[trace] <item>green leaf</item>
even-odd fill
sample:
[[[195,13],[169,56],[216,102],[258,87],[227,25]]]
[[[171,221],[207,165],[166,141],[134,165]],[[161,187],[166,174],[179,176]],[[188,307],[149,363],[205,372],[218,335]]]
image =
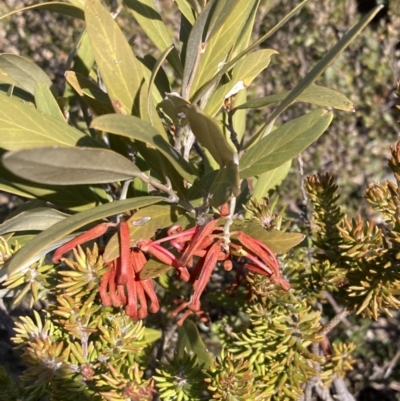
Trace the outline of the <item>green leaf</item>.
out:
[[[42,69],[32,62],[20,56],[12,54],[2,54],[0,57],[0,69],[2,70],[17,83],[18,86],[34,96],[34,91],[36,83],[45,83],[49,88],[53,85],[50,79]]]
[[[332,121],[333,114],[322,110],[315,110],[301,117],[292,120],[273,131],[257,143],[257,145],[252,147],[246,151],[240,160],[240,177],[245,178],[264,173],[280,166],[299,154],[312,143],[325,131]]]
[[[97,147],[101,145],[89,136],[80,131],[57,119],[46,114],[40,112],[34,108],[18,100],[0,94],[0,100],[1,104],[0,113],[0,147],[9,150],[17,150],[23,148],[33,148],[51,146],[74,146],[76,145]]]
[[[143,341],[146,343],[153,343],[160,339],[162,335],[162,332],[159,330],[154,329],[146,327],[144,329],[144,336]]]
[[[114,110],[111,101],[108,95],[99,88],[98,85],[93,82],[89,79],[82,75],[73,71],[68,71],[64,74],[67,81],[76,92],[78,93],[94,112],[96,115],[111,114],[115,111]]]
[[[322,58],[288,95],[271,115],[264,124],[248,143],[245,147],[248,147],[259,140],[263,135],[271,129],[275,119],[293,103],[297,99],[299,95],[303,93],[333,62],[362,31],[383,7],[382,5],[376,7],[366,15],[338,41],[336,45]]]
[[[294,8],[280,21],[271,29],[265,34],[256,41],[249,46],[238,55],[228,62],[220,69],[219,69],[211,79],[200,87],[191,99],[192,103],[195,104],[203,97],[206,92],[210,90],[216,83],[218,83],[222,76],[233,68],[239,60],[243,58],[247,54],[256,48],[268,38],[277,31],[299,11],[304,7],[309,0],[304,0]]]
[[[24,231],[32,231],[34,230],[41,231],[45,230],[51,226],[68,217],[68,215],[60,212],[54,209],[47,208],[45,207],[41,207],[22,212],[15,216],[10,218],[0,225],[0,235],[11,232]]]
[[[63,208],[76,211],[80,211],[95,207],[97,205],[111,200],[103,188],[96,188],[88,186],[51,186],[40,184],[35,184],[17,177],[0,165],[0,190],[30,199],[41,199]]]
[[[104,115],[93,120],[91,126],[96,129],[123,136],[135,140],[141,141],[159,150],[170,162],[179,173],[187,180],[192,183],[196,178],[189,163],[185,161],[182,157],[149,123],[134,116],[114,115]]]
[[[251,53],[237,63],[232,72],[232,78],[230,82],[218,88],[210,98],[204,110],[204,113],[212,117],[219,111],[223,104],[225,99],[237,94],[241,90],[249,87],[253,80],[269,65],[271,56],[278,53],[274,50],[268,49],[264,49]]]
[[[191,24],[192,25],[194,25],[195,21],[195,17],[192,9],[188,3],[187,0],[174,0],[174,1],[177,5],[180,11]]]
[[[86,77],[90,75],[90,73],[95,74],[93,70],[94,65],[95,61],[87,30],[84,30],[81,35],[78,41],[74,46],[70,53],[68,58],[69,62],[66,66],[66,70],[73,69],[77,73],[79,73]],[[68,86],[64,89],[68,92]],[[66,95],[64,92],[64,96],[67,97]]]
[[[153,0],[124,0],[125,5],[129,8],[136,20],[147,36],[162,53],[173,45],[173,41],[169,31],[163,21],[160,15],[156,9]],[[171,65],[181,77],[183,74],[183,67],[177,50],[173,47],[171,52],[167,57]]]
[[[157,230],[171,226],[174,222],[174,217],[171,212],[171,205],[153,205],[139,210],[131,217],[127,221],[129,226],[130,236],[130,246],[135,247],[138,241],[147,240],[154,236]],[[119,236],[117,232],[108,242],[104,252],[103,259],[107,262],[114,260],[120,255],[120,245]]]
[[[139,275],[141,280],[152,279],[161,276],[161,275],[166,273],[174,267],[171,266],[154,259],[149,259],[145,265],[143,267]]]
[[[157,106],[157,110],[164,114],[164,118],[168,121],[168,119],[177,126],[182,127],[186,126],[188,123],[186,116],[187,111],[191,104],[176,93],[165,93],[165,97]]]
[[[169,48],[165,49],[156,61],[152,70],[152,71],[149,83],[147,96],[148,100],[147,109],[148,107],[148,113],[153,126],[154,115],[153,117],[153,111],[155,111],[153,100],[153,88],[154,83],[158,73],[163,63],[170,52],[173,48],[171,45]]]
[[[68,2],[75,6],[83,9],[84,7],[85,1],[87,0],[68,0]]]
[[[34,90],[35,102],[37,110],[53,117],[66,124],[65,118],[57,102],[49,88],[48,85],[42,82],[43,83],[37,83]]]
[[[110,14],[101,4],[98,0],[86,0],[85,7],[86,26],[95,59],[100,71],[101,75],[114,108],[117,113],[128,114],[139,114],[139,111],[134,104],[136,96],[138,95],[144,79],[141,63],[136,59],[128,42],[118,26]]]
[[[278,167],[262,174],[258,178],[253,191],[252,197],[259,201],[268,196],[268,191],[272,189],[281,184],[286,177],[290,170],[291,164],[292,164],[290,159],[289,161]]]
[[[187,114],[192,131],[199,143],[207,149],[208,149],[211,154],[220,167],[222,167],[234,160],[234,153],[216,122],[203,114],[193,105],[189,110]]]
[[[211,199],[210,204],[214,207],[218,207],[224,204],[232,198],[232,196],[238,196],[240,191],[239,188],[240,183],[239,176],[239,172],[238,165],[232,162],[228,162],[224,167],[222,167],[219,171],[210,189]]]
[[[53,1],[51,2],[47,2],[33,5],[21,8],[22,9],[15,10],[1,16],[0,15],[0,20],[8,17],[14,14],[24,11],[32,9],[42,9],[58,13],[64,15],[69,16],[80,19],[84,20],[84,14],[81,8],[75,7],[77,6],[67,4],[61,2]]]
[[[95,148],[53,148],[38,148],[6,153],[2,159],[3,165],[14,174],[27,180],[50,185],[71,185],[94,184],[108,183],[120,181],[143,176],[139,169],[130,161],[126,158],[111,150]]]
[[[206,38],[204,45],[204,49],[201,54],[200,60],[190,93],[195,94],[197,90],[214,76],[221,68],[221,64],[226,62],[228,54],[231,50],[246,23],[249,16],[252,11],[255,0],[226,0],[224,3],[224,10],[227,14],[220,20],[224,24],[215,25],[216,30],[212,31],[210,36]]]
[[[14,255],[7,264],[8,274],[10,275],[23,270],[39,258],[50,250],[52,245],[66,236],[90,223],[118,214],[123,213],[128,210],[144,207],[164,200],[166,198],[150,196],[119,201],[115,201],[80,213],[69,217],[56,224],[39,234]]]
[[[312,85],[305,89],[304,92],[297,97],[296,102],[301,102],[308,103],[323,107],[327,107],[347,111],[354,111],[354,104],[345,96],[334,90],[316,85]],[[234,108],[233,112],[240,109],[259,108],[266,106],[270,104],[284,100],[291,91],[287,91],[279,94],[272,95],[256,99],[253,99]]]
[[[189,82],[193,80],[192,74],[196,72],[194,67],[197,65],[203,41],[203,35],[206,24],[208,20],[208,17],[214,5],[216,0],[210,0],[200,14],[194,24],[191,30],[187,43],[186,50],[186,54],[184,68],[184,72],[182,80],[182,94],[185,99],[188,99],[190,94],[189,92],[190,90]]]
[[[263,228],[261,224],[251,221],[234,221],[233,227],[237,228],[237,223],[239,226],[241,231],[250,236],[260,241],[266,245],[275,253],[285,252],[302,242],[305,237],[302,233],[288,233],[276,230],[267,231]]]
[[[213,359],[211,355],[207,350],[205,345],[194,322],[189,319],[186,319],[181,327],[178,328],[178,335],[177,350],[178,356],[182,357],[186,352],[192,355],[196,355],[197,362],[200,364],[204,364],[206,368],[211,366],[213,362]]]
[[[24,234],[20,235],[13,235],[8,241],[9,245],[14,246],[16,246],[17,243],[22,247],[26,245],[31,239],[35,237],[35,234]]]

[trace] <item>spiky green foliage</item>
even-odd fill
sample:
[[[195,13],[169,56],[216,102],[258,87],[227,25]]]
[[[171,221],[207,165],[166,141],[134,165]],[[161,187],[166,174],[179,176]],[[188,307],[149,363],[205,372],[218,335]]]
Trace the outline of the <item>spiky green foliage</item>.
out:
[[[207,386],[205,380],[206,376],[204,370],[204,365],[199,363],[195,355],[190,355],[186,351],[181,355],[176,354],[171,358],[167,358],[166,363],[160,364],[157,373],[154,377],[156,388],[159,390],[160,398],[165,401],[174,400],[187,401],[191,400],[195,401],[199,401],[208,399],[207,392]]]
[[[267,280],[251,277],[250,281],[253,300],[251,305],[247,310],[249,318],[249,327],[242,332],[233,332],[230,337],[224,337],[224,345],[236,361],[244,360],[248,361],[247,369],[254,378],[255,394],[259,394],[253,399],[290,400],[297,400],[303,393],[303,385],[318,372],[312,367],[315,362],[321,363],[323,358],[312,353],[309,349],[310,345],[323,339],[319,333],[321,329],[320,313],[312,310],[306,299],[300,300],[294,292],[286,293],[276,288]]]

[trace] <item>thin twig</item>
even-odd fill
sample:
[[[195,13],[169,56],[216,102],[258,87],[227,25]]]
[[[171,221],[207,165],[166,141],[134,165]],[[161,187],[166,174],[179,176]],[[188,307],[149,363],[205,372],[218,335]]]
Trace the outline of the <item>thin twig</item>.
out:
[[[130,180],[126,180],[123,185],[119,199],[119,200],[123,200],[127,198],[127,193],[129,189],[129,187],[132,181],[132,179],[128,179]]]
[[[336,392],[336,398],[340,401],[355,401],[355,399],[352,395],[348,390],[342,378],[335,378],[333,382],[334,387]]]
[[[319,333],[321,336],[325,336],[345,318],[351,313],[350,308],[349,310],[346,306],[338,313],[335,316]]]
[[[174,138],[174,147],[177,151],[177,152],[181,153],[182,145],[182,137],[183,131],[182,127],[178,126],[176,126]]]
[[[195,137],[191,129],[187,126],[186,128],[185,126],[185,135],[183,148],[184,148],[183,154],[183,158],[187,161],[189,161],[190,152],[194,143],[195,143]]]
[[[178,196],[171,187],[170,185],[165,185],[155,180],[143,173],[140,175],[140,179],[144,182],[151,185],[156,188],[168,194],[169,198],[165,200],[172,203],[178,203],[180,199]]]
[[[226,219],[226,222],[224,226],[224,234],[223,236],[224,242],[223,246],[225,250],[228,250],[229,245],[230,241],[230,226],[232,225],[233,221],[233,216],[235,212],[236,202],[236,197],[233,197],[230,201],[230,212]]]
[[[324,337],[347,316],[350,314],[350,310],[347,307],[338,312],[335,316],[319,333],[322,337]],[[317,375],[313,376],[308,382],[305,389],[304,401],[312,401],[312,392],[316,385],[319,376],[320,366],[319,362],[315,362],[314,367],[317,372]],[[313,354],[318,355],[319,351],[319,343],[315,342],[312,345],[312,350]],[[343,401],[351,401],[349,400],[343,399]]]
[[[232,142],[235,146],[238,152],[240,151],[240,143],[239,145],[237,134],[234,128],[233,123],[233,114],[230,112],[227,113],[228,117],[228,122],[227,129],[229,130],[230,134],[230,138]]]
[[[329,292],[325,291],[324,293],[323,291],[323,296],[329,303],[332,307],[335,313],[337,314],[341,312],[341,307],[339,306],[334,298]],[[343,318],[342,322],[348,327],[352,326],[348,319],[344,318]]]

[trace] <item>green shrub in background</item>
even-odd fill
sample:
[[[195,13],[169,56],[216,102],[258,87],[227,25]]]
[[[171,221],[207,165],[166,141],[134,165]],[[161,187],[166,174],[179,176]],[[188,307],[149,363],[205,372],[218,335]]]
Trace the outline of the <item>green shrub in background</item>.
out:
[[[376,228],[371,222],[349,221],[336,203],[338,191],[331,176],[311,176],[304,185],[315,209],[313,222],[302,229],[314,243],[293,249],[305,236],[292,231],[278,200],[265,200],[288,173],[291,159],[308,147],[327,129],[333,117],[332,109],[351,111],[354,105],[337,91],[313,84],[381,9],[377,6],[348,32],[298,83],[285,93],[276,93],[256,99],[246,94],[255,78],[267,67],[276,50],[258,48],[296,14],[304,12],[304,0],[254,42],[252,32],[260,1],[245,0],[197,2],[175,1],[182,18],[177,46],[153,1],[126,0],[109,8],[97,0],[43,3],[39,7],[85,20],[85,28],[68,58],[65,91],[61,97],[42,69],[22,57],[6,54],[0,56],[2,86],[1,103],[2,190],[29,199],[1,226],[4,288],[2,296],[19,301],[28,296],[32,302],[46,300],[46,310],[17,321],[15,339],[27,368],[16,382],[3,371],[0,393],[4,399],[87,399],[92,400],[165,399],[311,400],[314,394],[327,394],[328,389],[343,393],[345,374],[352,368],[354,344],[339,341],[330,346],[326,335],[345,317],[354,312],[371,319],[398,306],[396,232],[397,183],[370,187],[366,196],[385,219],[386,229]],[[128,10],[158,51],[136,57],[114,18],[121,9]],[[246,129],[246,109],[275,105],[262,124]],[[343,309],[327,324],[330,308],[318,308],[326,293],[334,293]],[[296,101],[313,105],[310,112],[281,121],[277,119]],[[78,246],[68,258],[61,258],[71,247],[103,237],[85,252]],[[389,166],[398,175],[399,149],[395,148]],[[51,261],[45,256],[57,248]],[[279,265],[274,253],[281,254]]]

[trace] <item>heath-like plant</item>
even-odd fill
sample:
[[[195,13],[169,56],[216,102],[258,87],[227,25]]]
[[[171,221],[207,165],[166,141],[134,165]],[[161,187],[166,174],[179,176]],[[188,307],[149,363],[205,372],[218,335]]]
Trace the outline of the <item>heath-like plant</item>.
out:
[[[152,0],[126,0],[108,5],[98,0],[71,0],[67,2],[45,2],[25,8],[49,10],[83,20],[84,28],[69,56],[65,73],[66,89],[60,95],[48,77],[37,65],[18,55],[0,54],[1,83],[0,104],[1,190],[25,198],[24,204],[0,226],[4,284],[3,295],[19,301],[29,296],[31,301],[45,301],[46,310],[16,322],[14,340],[27,367],[17,384],[0,387],[5,399],[50,400],[151,400],[157,395],[164,400],[294,400],[308,396],[323,382],[329,386],[334,376],[342,379],[353,362],[346,355],[354,346],[341,344],[332,353],[320,351],[330,327],[324,329],[316,306],[324,291],[339,291],[346,313],[354,310],[373,318],[390,307],[398,307],[396,272],[386,267],[393,256],[379,230],[369,223],[347,221],[335,204],[335,188],[330,177],[311,177],[306,185],[315,208],[315,246],[321,250],[308,258],[310,267],[296,272],[299,253],[284,255],[305,239],[302,233],[290,231],[283,212],[273,213],[278,204],[264,199],[287,175],[292,159],[320,137],[332,121],[334,109],[351,111],[355,108],[345,96],[313,83],[380,10],[378,6],[354,26],[289,92],[248,100],[247,89],[272,60],[279,62],[278,50],[259,47],[307,4],[305,0],[260,38],[251,38],[260,0],[174,1],[181,20],[174,36],[163,20],[163,7]],[[139,55],[135,44],[132,48],[118,25],[118,13],[128,11],[147,38],[151,54]],[[246,130],[246,109],[275,105],[266,121],[250,136]],[[279,116],[298,101],[313,105],[311,112],[281,124]],[[213,329],[214,339],[206,338],[207,350],[193,321]],[[396,188],[384,187],[380,198],[395,200]],[[95,241],[88,249],[82,245]]]

